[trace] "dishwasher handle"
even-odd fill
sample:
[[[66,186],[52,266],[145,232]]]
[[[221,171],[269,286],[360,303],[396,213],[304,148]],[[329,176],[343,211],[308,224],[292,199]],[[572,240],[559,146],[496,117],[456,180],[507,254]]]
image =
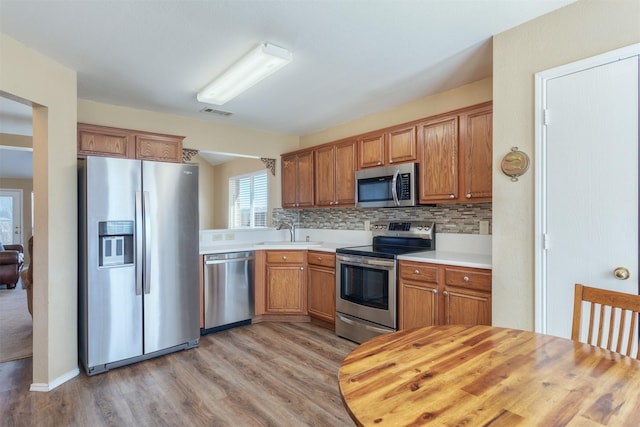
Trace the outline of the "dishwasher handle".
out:
[[[219,264],[230,262],[234,262],[250,260],[255,259],[253,251],[244,252],[224,253],[218,254],[206,255],[204,260],[206,265]]]

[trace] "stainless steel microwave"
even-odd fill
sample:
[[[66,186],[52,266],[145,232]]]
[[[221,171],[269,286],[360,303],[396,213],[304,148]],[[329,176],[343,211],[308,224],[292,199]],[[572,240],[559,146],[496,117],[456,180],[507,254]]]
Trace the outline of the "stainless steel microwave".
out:
[[[419,200],[418,187],[418,163],[406,163],[392,166],[372,168],[356,171],[355,178],[356,182],[355,189],[356,207],[361,208],[396,207],[416,206]]]

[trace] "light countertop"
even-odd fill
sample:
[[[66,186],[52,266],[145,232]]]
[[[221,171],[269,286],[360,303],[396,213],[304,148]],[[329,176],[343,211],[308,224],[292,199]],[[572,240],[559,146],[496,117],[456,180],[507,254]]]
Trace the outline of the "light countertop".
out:
[[[200,255],[255,250],[311,250],[329,252],[335,252],[337,248],[355,246],[343,243],[329,242],[324,242],[308,244],[305,242],[298,242],[287,244],[290,242],[272,242],[250,243],[244,243],[225,245],[217,245],[208,247],[204,246],[200,248]],[[435,250],[437,251],[426,251],[413,253],[399,256],[398,260],[404,260],[478,268],[492,269],[491,255]]]

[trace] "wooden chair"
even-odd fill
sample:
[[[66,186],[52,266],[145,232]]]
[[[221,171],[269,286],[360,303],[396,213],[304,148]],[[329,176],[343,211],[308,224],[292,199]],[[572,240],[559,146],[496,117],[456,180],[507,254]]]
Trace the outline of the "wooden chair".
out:
[[[588,337],[586,343],[640,359],[640,344],[634,356],[632,354],[634,341],[638,341],[638,323],[640,308],[640,295],[634,295],[584,286],[580,284],[575,284],[575,291],[572,333],[571,338],[575,341],[580,341],[580,335],[583,301],[590,302]],[[600,305],[599,314],[596,310],[596,305]],[[594,332],[597,328],[597,337],[594,337]],[[606,337],[606,345],[602,340]]]

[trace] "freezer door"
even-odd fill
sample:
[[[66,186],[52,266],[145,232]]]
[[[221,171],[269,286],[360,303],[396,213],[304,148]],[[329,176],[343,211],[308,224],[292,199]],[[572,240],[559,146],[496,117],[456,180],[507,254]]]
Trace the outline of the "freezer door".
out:
[[[79,289],[80,341],[80,356],[86,369],[142,355],[142,294],[136,295],[136,256],[128,252],[126,257],[115,256],[116,246],[122,245],[125,239],[114,235],[119,231],[105,230],[105,223],[132,225],[135,234],[136,214],[136,194],[141,192],[140,161],[102,157],[89,157],[79,163],[80,246]],[[138,234],[127,236],[129,249],[135,253],[135,241]],[[124,233],[132,233],[128,228]],[[105,238],[109,232],[113,235]]]
[[[198,213],[198,167],[194,165],[143,161],[143,194],[145,219],[144,310],[144,354],[150,353],[185,343],[196,341],[199,337],[199,283],[198,264],[199,236]]]

